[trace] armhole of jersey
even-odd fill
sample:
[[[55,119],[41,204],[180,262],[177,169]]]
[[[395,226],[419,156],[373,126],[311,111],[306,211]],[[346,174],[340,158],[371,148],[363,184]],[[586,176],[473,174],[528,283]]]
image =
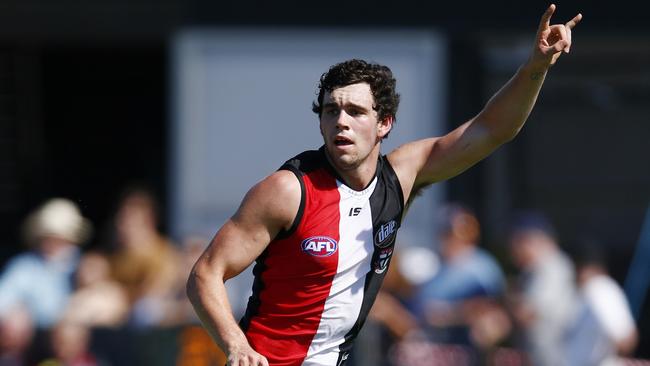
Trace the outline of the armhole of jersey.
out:
[[[399,178],[393,168],[388,159],[384,155],[383,159],[384,163],[388,169],[391,174],[391,179],[394,180],[398,191],[402,212],[405,213],[406,209],[406,202],[404,202],[404,195],[401,184]]]
[[[286,164],[279,169],[281,170],[288,170],[292,172],[297,178],[300,184],[301,194],[299,209],[293,222],[291,226],[288,230],[281,230],[274,239],[283,239],[288,237],[294,233],[301,221],[304,212],[305,204],[305,185],[302,177],[302,173],[297,169],[289,164]]]

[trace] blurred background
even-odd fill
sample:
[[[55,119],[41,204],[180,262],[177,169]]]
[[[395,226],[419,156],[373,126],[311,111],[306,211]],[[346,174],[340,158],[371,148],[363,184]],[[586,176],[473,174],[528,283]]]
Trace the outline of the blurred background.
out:
[[[5,0],[0,5],[0,313],[5,334],[17,335],[1,345],[2,360],[17,360],[15,364],[79,364],[94,359],[97,364],[221,364],[220,355],[201,331],[184,298],[183,284],[191,265],[212,236],[234,210],[248,188],[298,152],[320,146],[316,117],[310,112],[320,74],[331,64],[356,56],[383,63],[394,69],[403,98],[394,134],[387,141],[384,152],[408,140],[446,132],[474,115],[527,58],[538,22],[548,2],[448,2],[444,4],[361,0],[342,4],[299,2],[172,0],[146,1],[79,1]],[[581,11],[585,18],[573,32],[574,47],[552,69],[528,123],[516,139],[462,175],[430,188],[416,203],[399,238],[402,248],[429,249],[431,258],[416,275],[392,270],[401,279],[387,284],[385,308],[412,313],[413,329],[391,329],[389,317],[379,311],[371,321],[362,340],[355,364],[417,365],[400,358],[414,334],[426,333],[427,344],[465,344],[438,340],[429,330],[449,326],[436,322],[430,294],[425,287],[445,268],[444,242],[453,231],[447,202],[462,203],[475,219],[481,231],[471,240],[490,253],[503,275],[506,289],[494,295],[508,320],[503,335],[489,345],[490,362],[537,362],[527,349],[526,322],[521,320],[513,303],[528,271],[518,263],[513,227],[532,227],[547,234],[571,260],[576,297],[580,295],[580,269],[586,253],[597,253],[609,276],[624,293],[637,330],[637,340],[615,352],[629,358],[650,359],[650,161],[650,24],[646,20],[650,5],[629,1],[560,2],[552,22],[565,22]],[[41,275],[49,278],[59,277],[60,303],[42,311],[28,305]],[[230,289],[237,309],[244,305],[249,285],[245,274]],[[455,355],[456,349],[420,348],[421,353]],[[116,303],[82,314],[69,308],[94,309],[91,304],[106,304],[108,296]],[[489,352],[475,339],[466,342],[483,356]],[[389,344],[390,354],[377,353],[377,344]]]

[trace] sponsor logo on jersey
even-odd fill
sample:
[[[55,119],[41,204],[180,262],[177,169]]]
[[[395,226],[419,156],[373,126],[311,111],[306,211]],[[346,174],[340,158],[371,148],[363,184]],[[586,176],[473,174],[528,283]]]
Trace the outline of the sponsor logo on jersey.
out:
[[[387,268],[393,253],[393,249],[391,248],[386,248],[384,249],[383,249],[379,252],[377,260],[373,263],[374,272],[378,274],[381,274],[386,271]]]
[[[395,220],[390,221],[381,225],[379,229],[375,235],[374,242],[375,240],[375,245],[381,248],[388,246],[391,242],[391,238],[396,234],[397,224]]]
[[[313,236],[302,241],[301,247],[303,251],[310,255],[318,257],[325,257],[330,256],[336,252],[338,247],[337,241],[329,237],[325,236]]]

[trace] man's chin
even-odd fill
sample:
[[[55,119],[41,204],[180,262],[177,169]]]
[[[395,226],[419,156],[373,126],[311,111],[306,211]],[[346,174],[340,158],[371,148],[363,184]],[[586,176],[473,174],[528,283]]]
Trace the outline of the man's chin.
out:
[[[334,146],[334,151],[328,148],[328,157],[331,163],[338,169],[346,170],[355,168],[357,164],[355,157],[348,153],[340,151],[340,149],[336,149]]]
[[[358,167],[358,161],[354,158],[348,155],[344,155],[334,159],[334,163],[337,168],[343,170],[350,170],[354,169]]]

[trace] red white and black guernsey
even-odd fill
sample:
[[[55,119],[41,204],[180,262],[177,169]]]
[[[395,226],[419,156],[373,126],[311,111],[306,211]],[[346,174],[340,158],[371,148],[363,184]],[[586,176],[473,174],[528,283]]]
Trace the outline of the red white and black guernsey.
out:
[[[322,148],[316,151],[307,151],[286,162],[281,168],[292,171],[300,181],[302,195],[299,212],[290,230],[280,233],[257,259],[253,272],[255,277],[253,292],[241,325],[252,347],[267,358],[271,366],[337,366],[345,364],[354,340],[362,326],[375,299],[390,262],[404,207],[403,194],[397,176],[385,156],[379,157],[376,176],[364,190],[356,191],[345,185],[331,166]]]

